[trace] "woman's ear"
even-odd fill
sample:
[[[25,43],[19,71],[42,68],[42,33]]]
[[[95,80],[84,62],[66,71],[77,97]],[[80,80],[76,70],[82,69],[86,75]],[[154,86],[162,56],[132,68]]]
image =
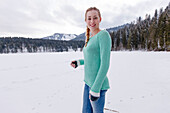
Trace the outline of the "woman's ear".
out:
[[[100,23],[102,19],[100,16]]]
[[[87,23],[86,20],[85,18],[85,22]]]

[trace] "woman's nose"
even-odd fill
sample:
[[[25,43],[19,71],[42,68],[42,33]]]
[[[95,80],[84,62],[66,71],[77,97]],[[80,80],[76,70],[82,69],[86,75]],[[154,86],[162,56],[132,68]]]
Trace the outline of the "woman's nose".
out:
[[[94,19],[91,19],[91,23],[95,22],[94,21]]]

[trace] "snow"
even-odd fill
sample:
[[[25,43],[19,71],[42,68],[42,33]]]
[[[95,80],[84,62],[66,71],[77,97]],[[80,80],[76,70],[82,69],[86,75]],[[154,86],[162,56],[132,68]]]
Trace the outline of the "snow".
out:
[[[36,53],[4,54],[0,54],[0,113],[81,113],[83,88],[84,86],[83,78],[84,72],[84,66],[79,67],[75,69],[70,66],[70,61],[83,58],[83,52],[62,52],[60,53]],[[105,107],[114,110],[119,111],[119,113],[170,113],[170,53],[166,52],[111,52],[111,61],[109,70],[107,74],[110,82],[111,87],[106,94],[106,103]],[[106,110],[105,109],[105,113],[113,113],[113,112]]]
[[[67,40],[68,41],[73,39],[76,38],[77,35],[71,34],[63,34],[62,38],[60,39],[63,40]]]
[[[55,35],[44,37],[44,39],[48,39],[59,40],[63,40],[68,41],[73,39],[76,38],[77,35],[75,34],[66,34],[58,33],[53,34]]]

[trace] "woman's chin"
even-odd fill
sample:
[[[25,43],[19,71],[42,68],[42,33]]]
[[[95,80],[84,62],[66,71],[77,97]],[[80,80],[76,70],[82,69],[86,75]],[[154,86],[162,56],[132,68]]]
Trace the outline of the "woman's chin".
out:
[[[98,28],[94,27],[90,27],[90,30],[93,31]]]

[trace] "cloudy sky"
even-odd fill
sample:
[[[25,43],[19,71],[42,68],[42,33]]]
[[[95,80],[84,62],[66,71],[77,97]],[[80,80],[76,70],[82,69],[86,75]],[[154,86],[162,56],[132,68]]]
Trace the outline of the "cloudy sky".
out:
[[[170,0],[0,0],[0,37],[5,36],[19,36],[35,38],[39,38],[51,35],[55,33],[78,34],[84,33],[86,28],[86,24],[84,21],[84,16],[86,9],[93,6],[97,7],[100,11],[102,16],[102,21],[100,25],[101,29],[119,26],[120,25],[134,21],[137,17],[141,16],[144,20],[145,15],[149,13],[152,17],[156,9],[165,8],[168,4]]]

